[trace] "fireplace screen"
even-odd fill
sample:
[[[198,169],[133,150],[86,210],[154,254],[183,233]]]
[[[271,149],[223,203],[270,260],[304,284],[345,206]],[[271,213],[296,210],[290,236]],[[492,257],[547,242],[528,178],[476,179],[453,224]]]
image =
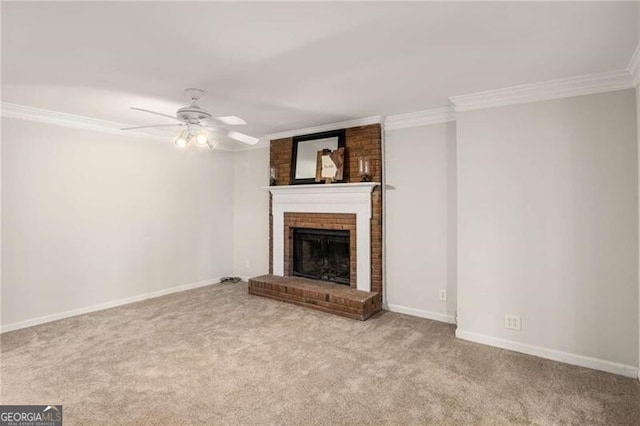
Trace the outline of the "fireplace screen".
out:
[[[350,285],[350,252],[349,231],[343,230],[330,230],[295,228],[293,238],[293,275],[320,280],[330,281],[341,284]]]

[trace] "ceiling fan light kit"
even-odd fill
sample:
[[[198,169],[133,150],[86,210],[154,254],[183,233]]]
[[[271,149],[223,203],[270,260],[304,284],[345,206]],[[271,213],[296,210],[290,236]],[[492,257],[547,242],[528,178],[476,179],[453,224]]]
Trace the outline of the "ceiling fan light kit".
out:
[[[176,138],[174,142],[177,147],[182,149],[187,147],[191,140],[195,140],[196,145],[202,147],[207,146],[212,149],[217,145],[217,142],[207,136],[208,135],[201,130],[188,125],[189,128],[185,130]]]
[[[173,142],[180,148],[185,148],[193,138],[198,146],[209,146],[212,150],[218,143],[207,135],[207,131],[215,131],[224,130],[224,126],[215,125],[210,122],[214,119],[226,125],[245,125],[246,121],[239,117],[232,116],[215,117],[198,105],[205,92],[200,89],[190,88],[185,90],[185,95],[190,98],[191,102],[188,106],[177,109],[175,116],[137,107],[131,107],[131,109],[173,119],[179,122],[172,124],[161,124],[129,127],[120,129],[126,131],[150,128],[173,127],[187,127]],[[259,139],[249,135],[234,131],[227,131],[226,136],[237,141],[251,145],[258,143]]]
[[[184,148],[186,147],[188,142],[184,137],[180,136],[175,140],[176,147],[177,146],[180,148]]]
[[[204,133],[200,133],[196,135],[196,143],[199,145],[205,145],[208,143],[208,139],[206,135]]]

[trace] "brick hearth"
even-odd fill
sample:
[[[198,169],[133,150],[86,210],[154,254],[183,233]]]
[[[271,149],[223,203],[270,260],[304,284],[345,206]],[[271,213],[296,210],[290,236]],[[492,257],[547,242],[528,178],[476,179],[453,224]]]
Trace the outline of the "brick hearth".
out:
[[[264,275],[249,279],[249,293],[299,305],[326,312],[354,319],[365,320],[381,310],[381,295],[376,292],[366,292],[354,289],[348,286],[297,277],[283,277],[271,275]]]

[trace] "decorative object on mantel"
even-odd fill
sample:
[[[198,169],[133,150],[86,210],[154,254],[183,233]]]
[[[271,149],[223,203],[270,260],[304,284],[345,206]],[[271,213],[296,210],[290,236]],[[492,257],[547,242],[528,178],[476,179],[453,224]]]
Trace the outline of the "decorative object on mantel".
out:
[[[272,166],[270,168],[270,186],[275,186],[277,181],[277,168],[278,167]]]
[[[318,151],[329,150],[333,152],[341,148],[343,149],[343,162],[344,158],[345,136],[346,132],[343,128],[342,130],[338,130],[294,137],[292,146],[291,167],[291,185],[304,184],[313,184],[319,182],[316,178],[317,173],[318,155]],[[340,177],[332,180],[340,182],[343,178],[341,174]]]
[[[337,181],[343,181],[344,161],[344,148],[339,148],[333,151],[326,149],[317,152],[315,181],[318,182],[323,181],[327,184]]]
[[[370,182],[371,180],[371,176],[370,172],[369,161],[368,159],[363,157],[359,159],[359,173],[361,178],[361,182]]]

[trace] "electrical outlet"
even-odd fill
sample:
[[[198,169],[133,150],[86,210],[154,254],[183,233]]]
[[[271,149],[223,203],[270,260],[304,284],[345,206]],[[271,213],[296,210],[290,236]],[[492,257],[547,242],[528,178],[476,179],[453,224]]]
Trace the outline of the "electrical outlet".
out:
[[[520,331],[521,329],[521,317],[517,315],[515,315],[505,314],[505,321],[504,326],[507,330],[508,329]]]
[[[447,301],[447,293],[446,289],[439,289],[439,300],[442,301]]]
[[[246,269],[250,268],[250,262],[247,258],[245,261],[245,268],[248,268]]]

